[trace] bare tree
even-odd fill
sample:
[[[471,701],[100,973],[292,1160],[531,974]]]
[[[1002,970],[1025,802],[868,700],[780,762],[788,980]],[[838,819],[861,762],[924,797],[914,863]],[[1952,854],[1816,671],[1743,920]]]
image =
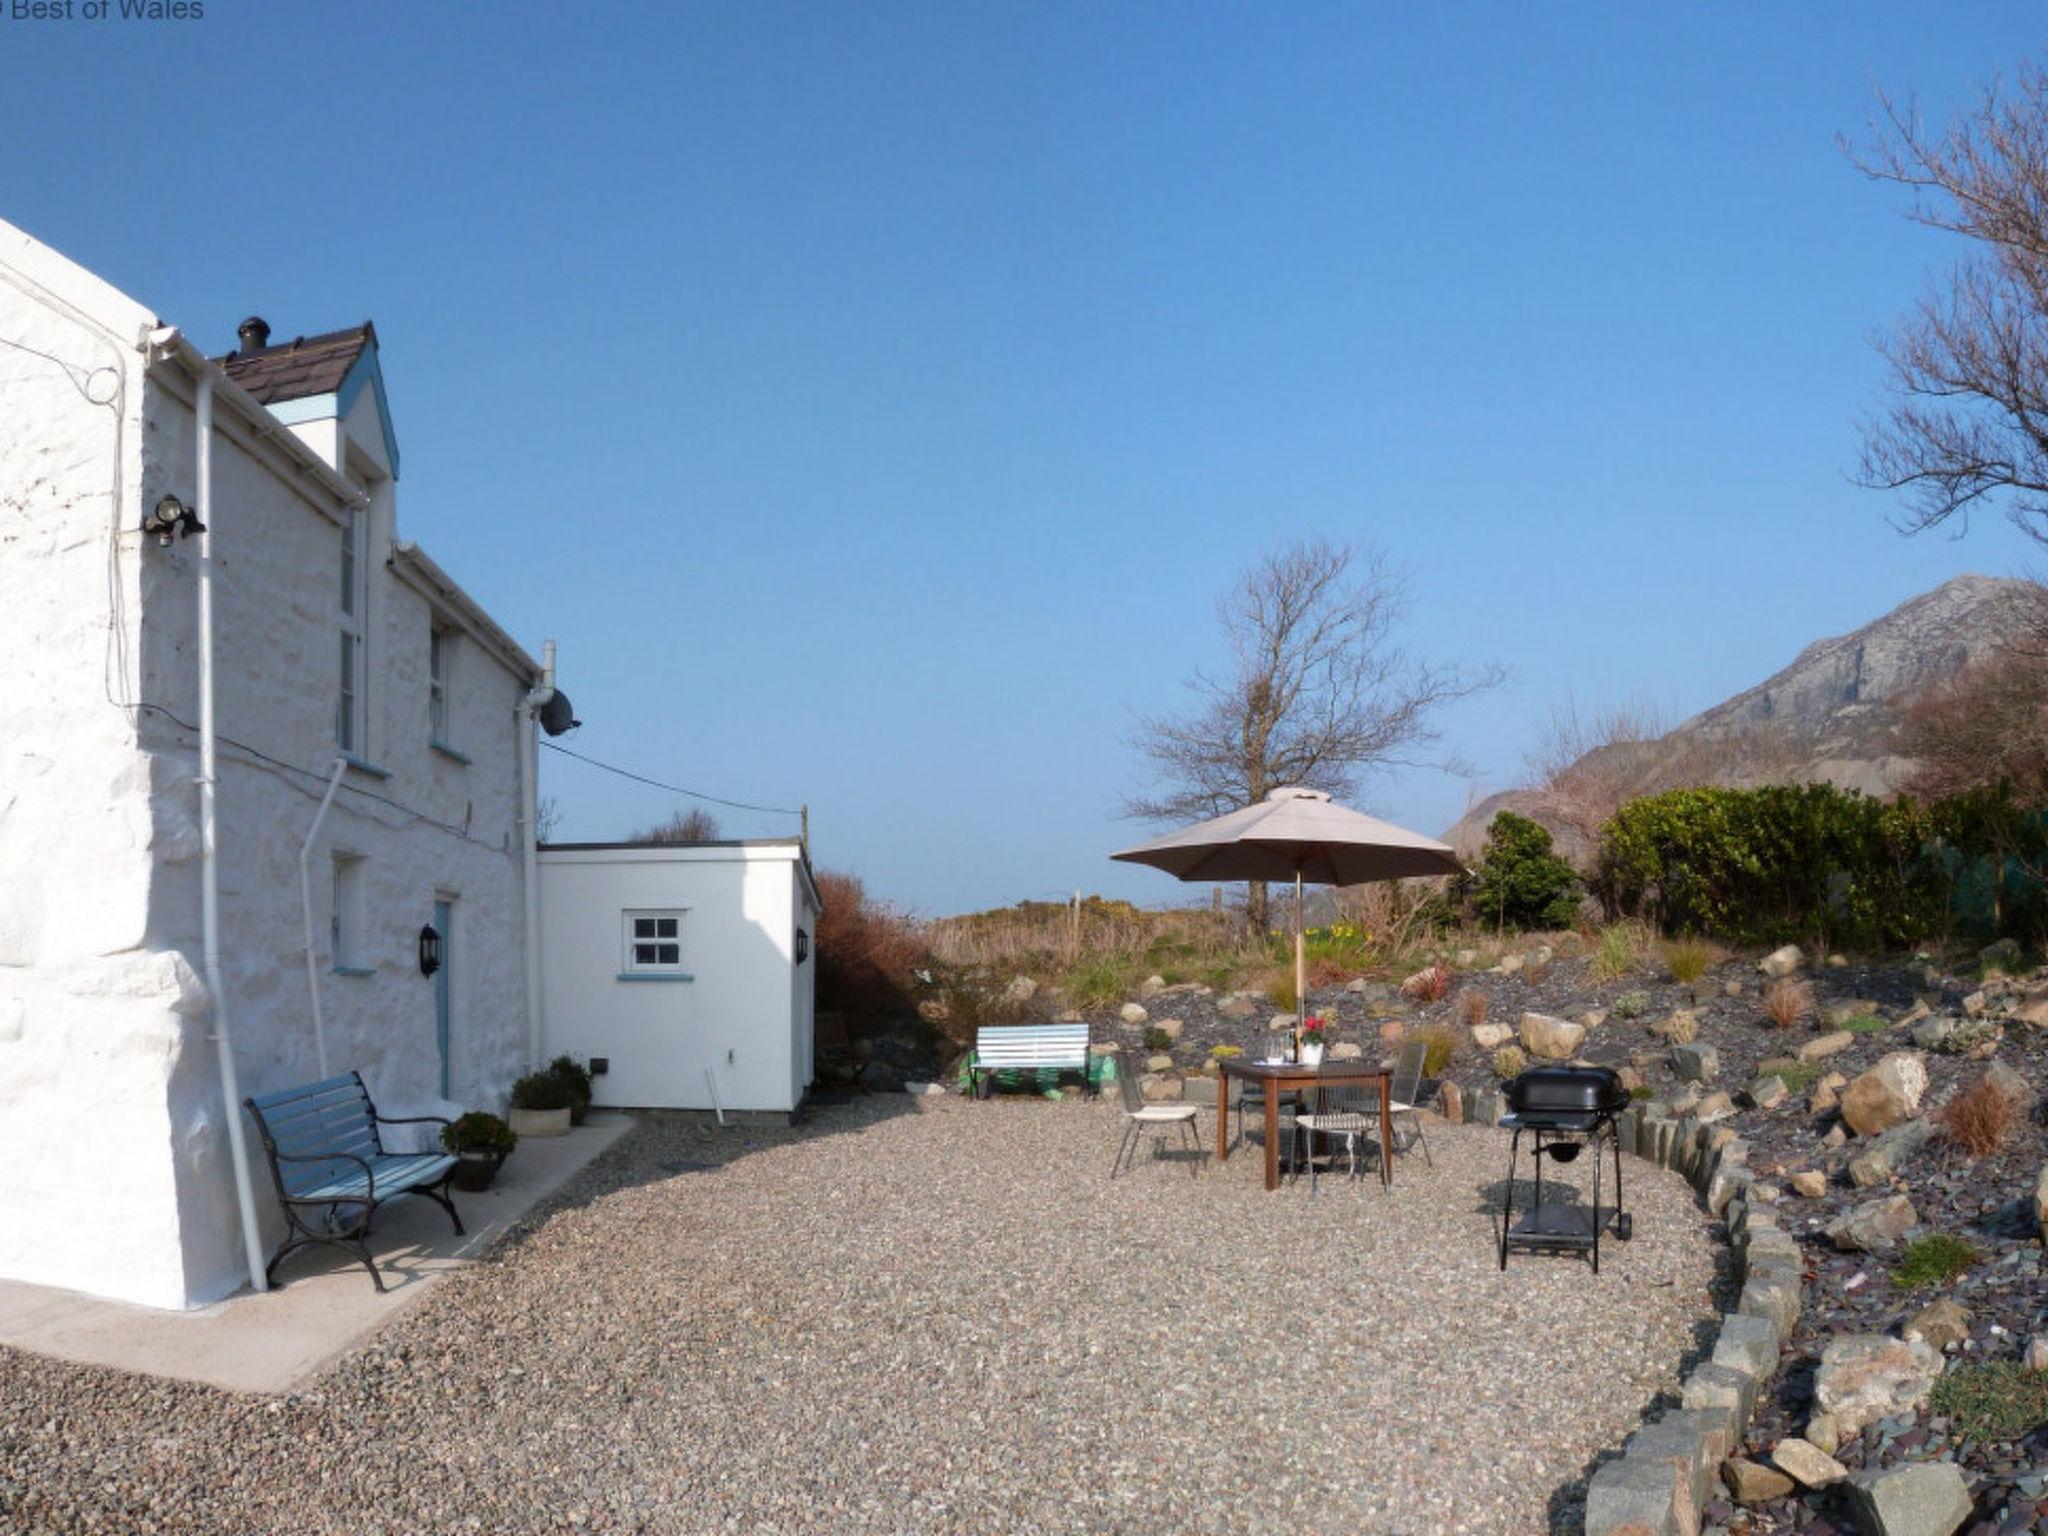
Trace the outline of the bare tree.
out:
[[[1500,668],[1470,669],[1415,660],[1395,642],[1410,601],[1405,584],[1381,554],[1315,540],[1282,546],[1255,565],[1217,605],[1230,653],[1227,671],[1193,674],[1187,685],[1195,700],[1185,714],[1141,718],[1132,744],[1149,767],[1150,790],[1125,801],[1124,814],[1152,822],[1182,822],[1255,804],[1278,786],[1301,785],[1348,797],[1377,771],[1397,766],[1453,766],[1428,752],[1440,739],[1435,717],[1442,707],[1499,681]],[[1264,885],[1252,885],[1246,916],[1255,929],[1263,929],[1267,916]]]
[[[562,812],[557,798],[553,796],[544,796],[537,801],[535,823],[536,841],[548,842],[561,824]]]
[[[1860,153],[1844,141],[1843,148],[1865,176],[1911,189],[1913,221],[1963,237],[1971,245],[1961,260],[1878,345],[1891,367],[1892,402],[1882,416],[1866,424],[1859,478],[1869,486],[1907,492],[1907,510],[1898,521],[1905,532],[1920,532],[1968,515],[1978,504],[1997,505],[2029,536],[2048,543],[2048,71],[2028,62],[2010,90],[1987,86],[1972,106],[1936,135],[1923,124],[1914,103],[1881,94],[1870,147]]]
[[[627,840],[630,844],[660,846],[706,843],[718,840],[721,831],[714,817],[702,808],[693,806],[686,811],[676,811],[666,820],[632,833]]]
[[[1639,698],[1582,710],[1575,697],[1569,696],[1551,709],[1526,760],[1530,776],[1529,813],[1560,838],[1560,853],[1580,864],[1598,844],[1601,829],[1626,802],[1650,791],[1670,750],[1664,743],[1668,728],[1655,705]]]

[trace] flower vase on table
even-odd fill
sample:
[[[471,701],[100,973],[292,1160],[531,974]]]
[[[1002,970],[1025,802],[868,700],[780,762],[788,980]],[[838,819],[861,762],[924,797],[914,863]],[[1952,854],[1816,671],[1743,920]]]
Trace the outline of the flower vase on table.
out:
[[[1320,1017],[1311,1016],[1304,1021],[1300,1036],[1299,1056],[1302,1066],[1319,1067],[1323,1061],[1327,1042],[1327,1026]]]

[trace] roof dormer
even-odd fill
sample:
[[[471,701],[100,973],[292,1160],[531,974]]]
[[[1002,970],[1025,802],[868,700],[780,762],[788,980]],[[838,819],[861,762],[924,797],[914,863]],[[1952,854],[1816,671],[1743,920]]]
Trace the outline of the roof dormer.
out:
[[[231,380],[255,398],[335,470],[360,481],[365,461],[382,479],[398,478],[399,456],[379,360],[377,338],[372,324],[271,344],[271,328],[259,317],[251,317],[238,328],[241,347],[217,361]]]

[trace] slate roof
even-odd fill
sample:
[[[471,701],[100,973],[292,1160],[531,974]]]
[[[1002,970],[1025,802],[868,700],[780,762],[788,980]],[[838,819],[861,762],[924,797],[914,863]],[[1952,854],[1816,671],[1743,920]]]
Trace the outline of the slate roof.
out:
[[[376,346],[374,327],[367,321],[356,327],[293,340],[253,351],[235,351],[215,360],[235,382],[261,403],[267,405],[336,391],[365,348]]]

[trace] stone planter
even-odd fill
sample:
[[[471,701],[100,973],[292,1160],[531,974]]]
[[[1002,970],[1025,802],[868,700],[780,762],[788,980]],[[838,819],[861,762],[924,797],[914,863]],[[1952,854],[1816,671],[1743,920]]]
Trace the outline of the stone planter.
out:
[[[521,1137],[554,1137],[566,1134],[572,1125],[572,1111],[567,1107],[553,1110],[528,1110],[513,1108],[509,1114],[509,1122],[514,1132]]]
[[[490,1187],[505,1160],[505,1154],[499,1153],[460,1153],[452,1178],[453,1188],[470,1193],[480,1192]]]

